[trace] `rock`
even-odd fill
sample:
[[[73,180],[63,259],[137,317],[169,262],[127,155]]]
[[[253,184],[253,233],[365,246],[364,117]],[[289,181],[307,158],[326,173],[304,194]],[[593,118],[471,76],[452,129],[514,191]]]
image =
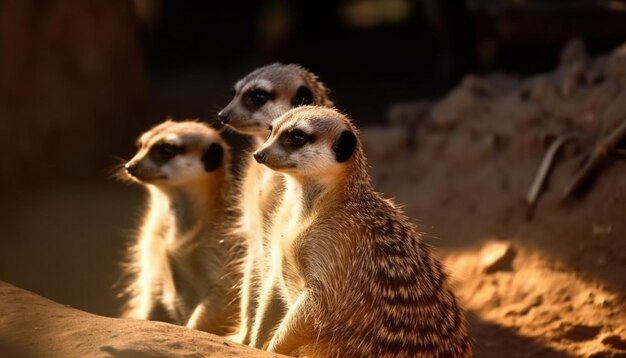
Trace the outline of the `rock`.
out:
[[[183,327],[160,322],[101,317],[62,305],[0,281],[0,357],[161,357],[277,357],[281,355],[272,354],[233,343],[224,338]]]
[[[481,257],[480,264],[484,273],[492,273],[498,271],[512,271],[513,269],[512,264],[517,252],[510,242],[492,242],[485,245],[481,251]]]

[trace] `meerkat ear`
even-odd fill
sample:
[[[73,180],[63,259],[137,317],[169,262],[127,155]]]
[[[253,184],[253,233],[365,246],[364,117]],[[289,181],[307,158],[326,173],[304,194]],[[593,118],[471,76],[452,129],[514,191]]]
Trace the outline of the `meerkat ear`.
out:
[[[224,154],[223,148],[220,144],[216,143],[212,143],[205,151],[202,157],[202,161],[204,165],[205,171],[210,172],[218,169],[222,161]]]
[[[297,91],[295,97],[292,101],[292,103],[295,107],[305,105],[309,105],[313,103],[313,94],[311,90],[307,87],[305,86],[300,86]]]
[[[357,139],[354,133],[348,130],[344,130],[334,144],[332,148],[335,154],[337,162],[344,162],[348,160],[352,155],[356,147],[357,143]]]

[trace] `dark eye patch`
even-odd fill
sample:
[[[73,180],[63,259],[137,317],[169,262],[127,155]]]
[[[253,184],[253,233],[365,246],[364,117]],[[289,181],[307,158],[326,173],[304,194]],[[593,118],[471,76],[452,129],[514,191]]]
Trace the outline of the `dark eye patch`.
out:
[[[270,93],[264,90],[260,89],[253,89],[247,93],[246,98],[247,102],[254,108],[258,108],[262,106],[270,99],[271,95]]]
[[[160,163],[164,163],[170,160],[176,156],[184,152],[184,148],[180,146],[171,143],[163,142],[159,142],[153,146],[150,150],[149,154],[156,162]]]
[[[283,142],[287,147],[295,149],[303,146],[307,143],[312,141],[312,136],[308,134],[301,130],[295,129],[294,130],[287,132],[283,135]]]
[[[298,88],[298,89],[295,96],[292,100],[292,104],[294,107],[313,104],[313,94],[311,90],[307,87],[306,86],[302,86]]]

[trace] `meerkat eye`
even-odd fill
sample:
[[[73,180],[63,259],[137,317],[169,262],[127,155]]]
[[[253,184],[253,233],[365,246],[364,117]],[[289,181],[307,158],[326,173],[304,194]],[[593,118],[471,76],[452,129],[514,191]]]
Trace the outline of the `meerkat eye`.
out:
[[[299,147],[305,144],[309,139],[309,135],[299,130],[295,130],[291,132],[290,132],[287,139],[287,144],[292,147]]]
[[[181,153],[182,148],[173,144],[163,142],[155,145],[152,150],[153,154],[158,160],[163,161],[167,161],[171,159],[177,155]]]
[[[251,91],[249,97],[251,102],[254,106],[259,107],[265,104],[269,99],[269,93],[263,90],[259,89],[254,89],[256,90]]]

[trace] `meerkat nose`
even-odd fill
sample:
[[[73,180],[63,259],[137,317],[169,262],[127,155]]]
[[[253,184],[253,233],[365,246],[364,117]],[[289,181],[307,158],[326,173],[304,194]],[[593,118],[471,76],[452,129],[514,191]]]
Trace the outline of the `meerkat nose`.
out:
[[[230,121],[230,115],[229,113],[224,111],[220,111],[217,116],[218,116],[218,118],[222,124],[228,124]]]
[[[265,152],[261,151],[258,151],[253,154],[253,155],[256,161],[261,164],[265,162],[267,158],[267,154]]]
[[[136,163],[128,162],[130,163],[126,163],[125,166],[124,166],[128,174],[133,175],[133,177],[136,173],[138,165]]]

